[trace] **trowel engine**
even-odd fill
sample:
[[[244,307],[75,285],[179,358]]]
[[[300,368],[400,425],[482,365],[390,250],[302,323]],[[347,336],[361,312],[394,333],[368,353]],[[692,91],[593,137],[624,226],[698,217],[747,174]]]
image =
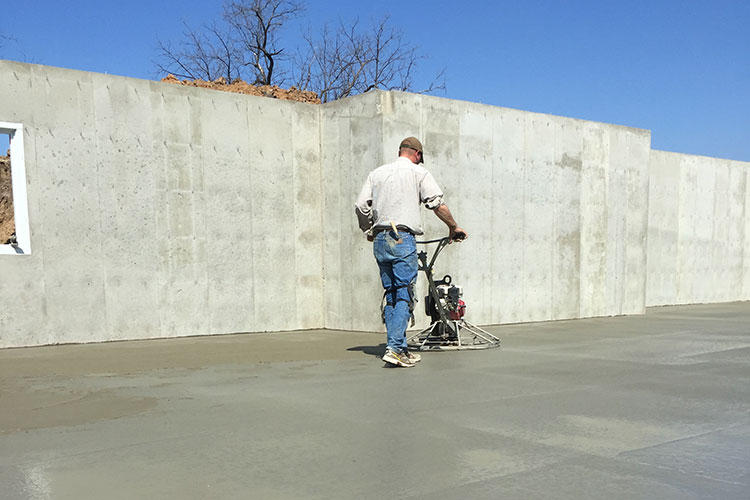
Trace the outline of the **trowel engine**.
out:
[[[445,275],[442,280],[434,282],[440,304],[447,313],[450,319],[455,321],[460,320],[464,316],[466,308],[466,304],[461,298],[463,294],[463,287],[452,284],[452,280],[450,275]],[[430,316],[432,322],[440,321],[440,315],[435,300],[432,295],[428,295],[425,298],[426,315]]]

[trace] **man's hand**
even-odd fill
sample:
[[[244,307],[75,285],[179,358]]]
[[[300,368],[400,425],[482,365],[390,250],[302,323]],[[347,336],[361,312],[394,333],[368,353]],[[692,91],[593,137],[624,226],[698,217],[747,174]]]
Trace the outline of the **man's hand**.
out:
[[[374,240],[374,235],[370,233],[367,233],[366,236],[368,242],[373,242]]]
[[[468,235],[463,229],[457,226],[450,227],[450,232],[449,236],[451,241],[462,241],[466,239]]]

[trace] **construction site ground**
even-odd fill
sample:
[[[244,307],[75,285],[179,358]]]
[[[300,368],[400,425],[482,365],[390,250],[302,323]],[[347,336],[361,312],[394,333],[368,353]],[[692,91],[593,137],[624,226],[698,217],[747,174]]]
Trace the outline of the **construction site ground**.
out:
[[[426,352],[415,368],[387,368],[382,361],[384,334],[324,330],[171,339],[0,350],[0,482],[5,500],[47,499],[219,498],[224,499],[500,499],[748,499],[750,482],[750,302],[654,308],[645,315],[487,327],[504,340],[500,349],[464,352]]]

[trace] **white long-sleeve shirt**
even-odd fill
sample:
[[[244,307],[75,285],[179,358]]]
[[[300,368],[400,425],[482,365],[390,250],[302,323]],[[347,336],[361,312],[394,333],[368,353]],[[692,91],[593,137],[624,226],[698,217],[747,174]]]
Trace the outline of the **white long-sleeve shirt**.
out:
[[[428,170],[404,157],[399,157],[394,162],[379,167],[370,173],[357,199],[355,206],[360,228],[364,231],[381,228],[389,228],[392,222],[399,226],[407,228],[414,234],[423,235],[419,210],[422,203],[429,209],[437,209],[442,203],[443,193]]]

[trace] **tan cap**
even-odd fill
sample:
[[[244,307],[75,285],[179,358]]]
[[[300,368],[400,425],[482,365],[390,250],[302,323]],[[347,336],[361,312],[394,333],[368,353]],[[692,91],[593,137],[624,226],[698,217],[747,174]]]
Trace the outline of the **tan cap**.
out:
[[[404,147],[412,149],[422,153],[419,163],[423,163],[424,158],[424,154],[422,144],[417,138],[413,137],[407,137],[400,143],[399,149]]]

